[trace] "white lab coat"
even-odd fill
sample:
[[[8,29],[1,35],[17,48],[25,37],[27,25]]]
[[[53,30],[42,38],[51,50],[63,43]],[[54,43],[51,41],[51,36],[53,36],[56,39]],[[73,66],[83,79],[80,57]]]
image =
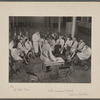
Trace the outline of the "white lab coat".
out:
[[[34,33],[36,34],[33,34],[32,38],[34,49],[35,53],[38,53],[39,51],[39,46],[40,34]]]
[[[29,42],[25,42],[25,49],[26,47],[25,53],[27,54],[29,50],[33,49],[32,48],[32,44],[30,40]]]
[[[9,49],[12,50],[14,46],[14,44],[15,43],[11,42],[9,44]]]
[[[19,42],[17,48],[19,51],[21,55],[24,51],[26,54],[27,51],[23,45]]]
[[[39,48],[41,52],[42,46],[43,48],[44,42],[45,40],[42,38],[40,38],[39,43]]]
[[[84,46],[81,52],[82,53],[77,53],[78,58],[81,60],[85,60],[89,59],[91,55],[91,51],[90,47],[86,48],[86,46]]]
[[[56,43],[54,39],[52,39],[52,41],[51,50],[54,51],[55,46],[55,42]]]
[[[71,47],[73,42],[73,40],[68,40],[65,42],[65,46],[64,46],[67,51],[67,49],[68,46]]]
[[[60,44],[63,48],[64,44],[64,40],[62,39],[57,39],[56,44]]]
[[[74,41],[74,43],[71,48],[71,52],[74,52],[77,48],[78,42],[76,41]]]
[[[22,58],[18,55],[20,55],[19,51],[15,48],[11,50],[11,54],[14,60],[22,60]]]
[[[86,43],[82,42],[80,43],[79,41],[78,48],[76,49],[81,50],[82,49],[85,44]]]
[[[56,61],[56,59],[52,53],[52,51],[50,45],[47,43],[45,43],[42,48],[40,58],[42,61]]]

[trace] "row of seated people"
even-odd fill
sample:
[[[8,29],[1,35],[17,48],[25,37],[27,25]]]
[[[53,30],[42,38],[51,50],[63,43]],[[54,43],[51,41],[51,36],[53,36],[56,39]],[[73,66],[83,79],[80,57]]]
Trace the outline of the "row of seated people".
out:
[[[13,57],[14,60],[23,60],[25,64],[28,64],[29,59],[29,55],[33,53],[32,45],[31,40],[30,42],[28,38],[26,38],[24,42],[22,41],[24,40],[20,39],[16,47],[14,40],[11,41],[9,45],[9,49],[12,57]]]
[[[70,61],[70,65],[72,63],[80,65],[78,64],[81,64],[83,61],[83,63],[87,61],[91,58],[91,50],[89,46],[82,40],[81,39],[78,43],[77,41],[74,37],[74,40],[71,44],[72,45],[69,45],[70,43],[67,42],[67,48],[65,45],[66,55],[66,63],[69,63]]]
[[[79,42],[75,39],[77,38],[73,38],[73,40],[69,35],[67,38],[66,43],[62,38],[60,35],[58,40],[57,38],[56,42],[54,38],[49,38],[48,45],[44,45],[42,49],[42,60],[47,61],[48,58],[48,61],[56,61],[56,57],[54,57],[54,55],[57,56],[62,56],[59,54],[64,54],[65,58],[65,62],[67,63],[68,62],[72,62],[73,60],[76,64],[77,63],[81,61],[84,61],[89,59],[91,55],[91,50],[89,46],[85,44],[86,43],[82,40],[79,41]],[[56,55],[57,54],[59,55]]]
[[[90,56],[90,48],[86,45],[85,44],[83,40],[80,40],[79,44],[76,39],[77,38],[73,38],[72,40],[71,36],[67,36],[66,40],[64,40],[62,36],[58,36],[60,37],[57,39],[57,35],[56,34],[52,34],[52,36],[45,36],[41,38],[39,32],[35,32],[37,33],[33,34],[32,38],[32,42],[30,41],[29,41],[28,37],[25,36],[20,33],[20,35],[18,35],[17,43],[13,41],[10,42],[10,47],[9,45],[11,53],[11,54],[15,60],[23,60],[27,65],[28,63],[29,58],[28,54],[32,53],[34,57],[34,53],[38,53],[40,48],[40,54],[41,54],[40,58],[43,58],[43,53],[44,55],[45,60],[50,59],[52,59],[52,61],[57,61],[53,58],[55,58],[54,55],[59,54],[57,55],[61,54],[64,54],[67,60],[67,61],[71,61],[74,57],[75,59],[79,58],[81,60],[85,60],[89,58]],[[48,45],[47,39],[48,37],[49,43]],[[48,50],[48,52],[50,53],[46,54]],[[49,50],[46,49],[49,48]],[[77,54],[77,58],[76,56]]]

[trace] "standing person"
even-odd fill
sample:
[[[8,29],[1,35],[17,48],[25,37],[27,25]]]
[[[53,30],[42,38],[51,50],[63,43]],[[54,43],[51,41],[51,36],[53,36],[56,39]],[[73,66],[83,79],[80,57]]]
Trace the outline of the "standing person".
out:
[[[32,37],[33,45],[36,56],[38,56],[39,50],[39,44],[40,36],[39,32],[36,32],[36,33],[32,35]]]

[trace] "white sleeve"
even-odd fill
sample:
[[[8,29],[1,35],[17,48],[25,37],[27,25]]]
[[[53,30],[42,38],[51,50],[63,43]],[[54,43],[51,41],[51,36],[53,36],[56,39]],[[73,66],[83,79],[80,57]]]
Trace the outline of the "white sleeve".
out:
[[[25,44],[25,48],[28,49],[29,49],[28,46],[27,41]]]
[[[32,43],[30,41],[30,45],[32,49]]]
[[[56,61],[56,59],[52,53],[51,48],[49,50],[49,56],[52,61]]]
[[[33,34],[32,39],[33,42],[35,39],[35,34]]]
[[[17,53],[17,51],[12,51],[12,53],[11,54],[15,61],[16,60],[22,60],[22,59]]]
[[[59,40],[57,40],[55,44],[58,44],[59,42]]]

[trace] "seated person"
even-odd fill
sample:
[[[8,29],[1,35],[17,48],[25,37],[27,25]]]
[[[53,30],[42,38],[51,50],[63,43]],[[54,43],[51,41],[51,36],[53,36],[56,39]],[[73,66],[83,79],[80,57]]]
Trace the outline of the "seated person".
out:
[[[73,42],[73,41],[71,37],[67,37],[67,39],[65,43],[65,46],[64,46],[66,50],[69,50],[69,47],[70,49]]]
[[[52,40],[49,39],[45,40],[45,43],[42,48],[41,52],[40,59],[45,62],[46,61],[56,61],[56,59],[54,55],[52,53],[51,46],[50,48],[51,41]],[[50,66],[45,67],[47,68],[47,72],[50,71]]]
[[[86,44],[82,41],[84,40],[80,40],[79,44],[78,42],[76,42],[77,46],[76,44],[75,49],[74,47],[70,54],[69,56],[68,54],[68,60],[71,61],[74,57],[74,55],[75,57],[78,52],[82,52],[81,51],[85,45]],[[72,47],[73,47],[73,46],[72,45]]]
[[[28,50],[26,50],[22,40],[21,38],[20,41],[18,44],[17,48],[20,54],[20,55],[24,60],[27,65],[28,63],[26,59],[26,56],[28,56],[24,53]]]
[[[84,61],[89,59],[91,55],[91,50],[89,46],[87,45],[85,45],[81,51],[77,53],[75,58],[73,59],[75,59],[75,63],[80,63],[80,61]]]
[[[70,53],[70,50],[73,42],[72,37],[68,36],[70,37],[67,37],[67,40],[66,40],[64,48],[65,48],[65,54],[67,57]]]
[[[31,41],[28,40],[30,39],[26,38],[25,41],[25,47],[27,51],[27,52],[31,50],[32,49],[32,45]]]
[[[25,47],[22,39],[20,39],[18,44],[17,47],[20,52],[25,52]]]
[[[51,41],[48,39],[45,43],[42,48],[40,57],[42,61],[56,61],[56,59],[52,53],[52,51],[50,45]]]
[[[33,49],[31,41],[28,40],[30,39],[26,38],[25,41],[25,50],[26,48],[25,53],[27,56],[29,60],[29,54],[31,53],[32,54],[33,53]]]
[[[77,38],[73,38],[73,40],[70,51],[70,57],[73,58],[76,52],[78,43],[76,39]]]
[[[14,48],[11,50],[11,54],[14,60],[22,60],[22,57],[21,59],[20,54],[18,50],[16,49],[18,48]]]
[[[9,49],[12,50],[14,46],[14,41],[12,39],[11,42],[9,44]]]
[[[22,36],[22,32],[20,30],[20,32],[17,38],[19,39],[17,40],[20,40]]]
[[[72,52],[77,49],[78,42],[77,42],[76,38],[73,38],[73,42],[71,46],[71,52]]]
[[[39,45],[40,53],[42,48],[43,47],[44,43],[45,40],[43,36],[41,38],[40,36]]]
[[[16,49],[15,47],[11,49],[10,54],[10,58],[11,58],[13,59],[9,59],[13,62],[10,63],[14,64],[12,66],[14,70],[20,69],[22,66],[22,62],[23,60],[20,56],[20,54],[18,50],[17,51],[17,47]],[[13,61],[16,61],[18,61],[14,63]]]
[[[57,33],[53,33],[52,36],[54,39],[56,41],[58,37]]]
[[[61,46],[59,42],[55,44],[54,51],[55,56],[60,56],[61,50]]]
[[[58,44],[58,42],[61,46],[61,53],[60,51],[61,55],[63,53],[64,41],[62,38],[62,36],[59,36],[59,39],[57,39],[56,44]]]
[[[80,51],[81,51],[81,48],[82,50],[85,45],[85,42],[82,40],[80,40],[77,46],[77,50]]]

